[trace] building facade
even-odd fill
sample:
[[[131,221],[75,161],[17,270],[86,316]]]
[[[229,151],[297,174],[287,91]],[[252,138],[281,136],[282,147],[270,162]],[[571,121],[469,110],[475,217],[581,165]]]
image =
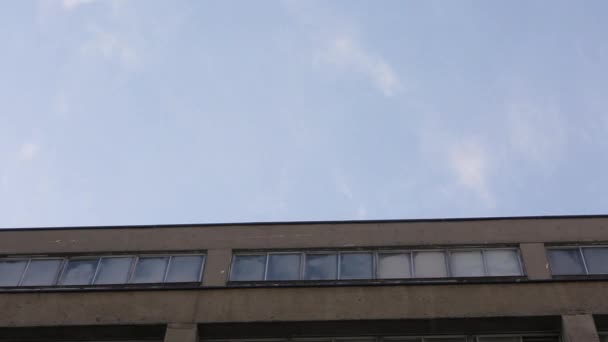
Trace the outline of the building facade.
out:
[[[245,342],[249,341],[338,342],[593,342],[608,341],[608,274],[608,216],[541,217],[386,221],[321,222],[11,229],[0,230],[0,341],[88,341]]]

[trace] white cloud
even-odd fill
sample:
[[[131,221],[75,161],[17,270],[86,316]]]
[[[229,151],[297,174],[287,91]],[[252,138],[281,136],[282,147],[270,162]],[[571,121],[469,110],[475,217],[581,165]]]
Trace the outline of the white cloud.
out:
[[[343,36],[339,36],[326,43],[325,47],[316,53],[314,58],[315,62],[327,64],[335,66],[341,69],[361,74],[367,77],[373,84],[377,88],[386,96],[392,96],[403,87],[398,76],[390,65],[382,58],[368,51],[350,37]]]
[[[25,161],[30,161],[34,159],[38,154],[40,150],[40,146],[37,144],[30,142],[26,142],[28,143],[24,143],[20,146],[18,151],[19,159]]]
[[[117,62],[124,67],[129,69],[133,69],[139,67],[139,60],[138,55],[135,49],[123,41],[119,39],[117,35],[105,31],[95,30],[95,34],[93,38],[82,45],[81,49],[81,53],[86,56],[93,57],[101,57],[107,60]]]
[[[83,5],[91,4],[92,3],[96,1],[97,0],[63,0],[61,3],[63,9],[68,11],[73,10]]]
[[[488,185],[487,175],[488,171],[488,156],[480,144],[468,142],[464,143],[456,144],[451,148],[449,156],[450,166],[458,179],[460,185],[476,193],[480,198],[484,200],[489,207],[495,207],[495,201]]]

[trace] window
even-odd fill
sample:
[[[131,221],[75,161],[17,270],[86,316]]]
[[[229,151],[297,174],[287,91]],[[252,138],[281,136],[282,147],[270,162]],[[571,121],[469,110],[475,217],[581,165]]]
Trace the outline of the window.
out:
[[[266,255],[235,255],[233,260],[233,264],[231,270],[231,280],[240,281],[248,281],[263,280],[264,276],[266,260]]]
[[[43,286],[54,285],[63,259],[32,259],[29,264],[25,272],[24,278],[21,284],[23,286]]]
[[[73,259],[69,260],[65,268],[62,276],[59,283],[61,285],[86,285],[91,283],[93,279],[100,258],[88,259]]]
[[[419,251],[414,253],[414,272],[416,278],[433,278],[448,277],[445,257],[445,253],[442,251]]]
[[[193,256],[172,256],[171,258],[170,265],[165,282],[196,282],[200,280],[204,260],[204,256],[199,255]]]
[[[0,260],[0,286],[17,286],[21,279],[23,272],[27,266],[28,260],[14,260],[6,259],[4,260]]]
[[[514,248],[463,249],[400,251],[382,250],[378,251],[306,252],[287,251],[283,252],[236,253],[233,257],[230,277],[230,281],[278,281],[301,280],[347,280],[380,279],[439,278],[455,277],[518,276],[523,275],[518,250]]]
[[[268,257],[268,268],[266,276],[266,280],[296,280],[300,279],[300,262],[301,254],[270,254]]]
[[[132,257],[102,257],[94,280],[94,284],[117,284],[126,283],[129,278],[129,274],[134,258]]]
[[[340,279],[372,279],[372,253],[341,253],[340,258]]]
[[[581,246],[579,247],[571,246],[565,247],[550,247],[547,251],[552,273],[554,275],[572,275],[601,274],[608,274],[608,246]]]
[[[0,287],[29,286],[76,286],[105,285],[133,283],[173,283],[200,282],[204,261],[204,255],[185,255],[140,256],[101,256],[58,258],[25,258],[21,259],[13,258],[0,259]]]
[[[384,279],[388,279],[411,278],[412,274],[411,269],[411,253],[378,253],[378,265],[377,274],[378,278]]]
[[[133,283],[159,283],[163,282],[168,261],[169,257],[140,257],[137,262],[135,272],[131,281]]]
[[[328,280],[337,279],[337,254],[308,254],[308,252],[305,256],[305,261],[304,280]]]
[[[452,251],[450,254],[450,264],[452,276],[457,277],[479,277],[485,274],[483,261],[482,254],[481,250],[474,250],[472,251]]]
[[[483,250],[488,276],[517,276],[522,275],[519,256],[516,249],[487,249]]]

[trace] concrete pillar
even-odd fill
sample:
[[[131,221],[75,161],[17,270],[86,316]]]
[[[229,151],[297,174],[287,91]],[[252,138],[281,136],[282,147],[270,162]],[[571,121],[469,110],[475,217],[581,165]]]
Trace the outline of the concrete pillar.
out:
[[[226,286],[232,255],[232,249],[208,249],[207,253],[203,278],[203,286]]]
[[[534,280],[551,279],[552,277],[549,268],[545,247],[543,243],[521,243],[520,248],[523,264],[527,275],[529,279]]]
[[[596,329],[594,320],[592,315],[588,314],[578,314],[574,315],[562,315],[562,336],[563,342],[600,342],[600,340]]]
[[[167,327],[164,342],[198,342],[198,336],[197,325],[193,323],[171,323],[167,325]]]

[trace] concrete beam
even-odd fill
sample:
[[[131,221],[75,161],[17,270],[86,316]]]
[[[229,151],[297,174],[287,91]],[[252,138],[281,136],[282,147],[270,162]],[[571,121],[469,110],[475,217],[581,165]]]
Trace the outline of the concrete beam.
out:
[[[226,286],[232,255],[232,249],[208,249],[207,253],[203,278],[203,286]]]
[[[167,325],[167,327],[164,342],[198,342],[198,336],[197,325],[193,323],[171,323]]]
[[[520,243],[520,249],[525,270],[528,278],[534,280],[551,279],[552,277],[549,266],[544,243]]]
[[[589,314],[577,314],[575,315],[562,315],[562,337],[565,342],[600,342],[600,340],[594,322],[593,316]]]

